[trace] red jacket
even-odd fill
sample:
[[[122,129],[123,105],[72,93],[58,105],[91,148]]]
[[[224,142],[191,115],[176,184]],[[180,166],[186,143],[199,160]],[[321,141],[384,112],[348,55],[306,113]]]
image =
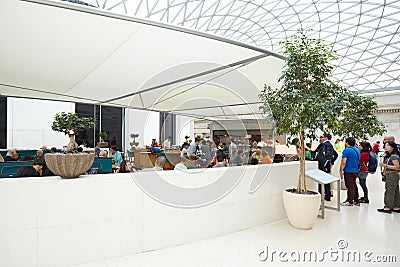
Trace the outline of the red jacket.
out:
[[[368,170],[367,165],[368,167],[368,163],[370,156],[368,152],[361,152],[359,163],[363,165],[362,166],[361,171],[363,172],[367,172]]]
[[[378,153],[379,151],[379,144],[375,143],[373,146],[372,151],[374,153]]]

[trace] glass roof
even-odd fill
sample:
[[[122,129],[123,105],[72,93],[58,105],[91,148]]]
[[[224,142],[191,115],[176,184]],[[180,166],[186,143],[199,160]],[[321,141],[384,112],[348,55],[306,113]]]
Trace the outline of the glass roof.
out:
[[[279,53],[278,41],[285,39],[293,34],[301,27],[305,29],[312,28],[314,37],[320,37],[335,44],[335,48],[341,57],[334,72],[334,77],[340,81],[342,85],[365,92],[376,92],[390,90],[400,90],[400,0],[386,1],[350,1],[328,0],[312,1],[288,0],[284,1],[276,0],[140,0],[83,0],[89,5],[116,13],[162,22],[221,36]],[[83,2],[76,0],[68,0],[72,2]]]

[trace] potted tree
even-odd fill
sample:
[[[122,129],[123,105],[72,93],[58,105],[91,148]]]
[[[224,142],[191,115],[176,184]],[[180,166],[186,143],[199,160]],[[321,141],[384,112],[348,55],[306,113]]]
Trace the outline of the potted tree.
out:
[[[93,128],[96,122],[96,118],[88,118],[80,117],[74,113],[70,113],[60,112],[62,113],[57,113],[51,127],[54,131],[61,132],[69,136],[70,141],[65,150],[66,154],[56,154],[46,153],[45,158],[46,164],[53,173],[62,177],[63,178],[74,178],[78,177],[87,170],[89,169],[93,162],[95,154],[77,153],[78,144],[75,141],[75,135],[82,131]]]
[[[184,137],[186,142],[188,142],[188,139],[191,137],[187,135],[184,136],[186,137]]]
[[[139,144],[139,142],[136,142],[136,138],[140,137],[139,136],[139,134],[133,133],[131,133],[130,136],[133,140],[134,141],[130,142],[130,144],[132,149],[138,146]]]
[[[97,144],[98,147],[103,148],[108,147],[108,142],[105,142],[105,138],[107,137],[107,132],[103,131],[102,131],[97,134],[99,138],[99,142]]]
[[[280,42],[283,54],[287,56],[286,62],[279,80],[282,84],[280,88],[272,88],[266,84],[259,96],[263,103],[259,110],[274,120],[278,135],[285,134],[298,137],[300,141],[301,152],[300,157],[300,169],[297,188],[284,190],[284,202],[289,221],[293,226],[303,229],[311,229],[318,214],[321,197],[319,193],[307,190],[305,170],[305,138],[316,139],[318,131],[339,135],[350,135],[357,137],[373,136],[384,132],[384,126],[373,113],[377,106],[376,102],[372,98],[361,96],[355,92],[341,86],[336,82],[329,78],[334,68],[330,62],[338,59],[338,55],[333,49],[333,45],[327,43],[321,39],[314,39],[307,36],[307,31],[299,30],[295,35],[286,40]]]

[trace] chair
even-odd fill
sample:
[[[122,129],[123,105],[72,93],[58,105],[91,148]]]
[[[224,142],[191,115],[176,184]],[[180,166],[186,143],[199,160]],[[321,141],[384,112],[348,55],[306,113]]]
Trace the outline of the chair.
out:
[[[128,151],[127,150],[127,155],[126,159],[131,163],[135,162],[134,161],[134,152]]]

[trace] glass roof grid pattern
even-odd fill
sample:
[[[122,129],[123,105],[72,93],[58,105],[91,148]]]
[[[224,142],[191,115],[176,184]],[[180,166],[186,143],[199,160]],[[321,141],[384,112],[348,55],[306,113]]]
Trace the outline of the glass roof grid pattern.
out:
[[[305,29],[314,28],[313,36],[323,38],[335,44],[335,49],[341,57],[334,72],[334,77],[344,85],[357,90],[371,89],[400,88],[399,72],[400,68],[399,56],[400,52],[400,0],[384,1],[316,0],[312,1],[290,0],[284,1],[272,0],[128,0],[83,0],[88,4],[113,12],[162,22],[176,25],[221,36],[279,53],[278,41],[286,39],[301,27]]]

